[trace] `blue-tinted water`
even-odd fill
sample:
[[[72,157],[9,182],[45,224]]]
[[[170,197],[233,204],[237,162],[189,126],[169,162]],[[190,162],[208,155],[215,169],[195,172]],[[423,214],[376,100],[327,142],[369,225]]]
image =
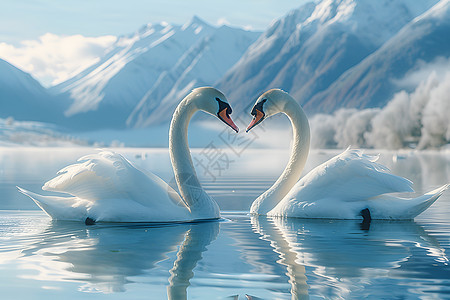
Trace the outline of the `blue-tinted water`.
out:
[[[92,149],[0,149],[0,282],[1,299],[140,299],[245,299],[245,294],[264,299],[450,299],[450,270],[448,254],[450,250],[450,191],[446,192],[436,203],[414,221],[400,222],[373,221],[368,228],[362,227],[359,221],[276,219],[249,216],[246,212],[254,198],[268,187],[282,170],[287,159],[287,151],[247,151],[240,156],[229,154],[232,161],[227,168],[204,170],[196,166],[205,188],[216,198],[224,212],[220,221],[185,224],[100,224],[92,226],[71,222],[54,222],[35,207],[33,202],[15,191],[15,184],[38,192],[43,182],[51,178],[56,171]],[[450,154],[431,152],[401,155],[384,151],[379,160],[390,167],[393,173],[407,177],[415,182],[414,187],[420,193],[450,181]],[[132,149],[118,149],[136,164],[155,173],[170,183],[172,175],[166,150]],[[334,153],[315,151],[309,158],[308,169],[330,157]],[[201,150],[193,152],[201,159]]]

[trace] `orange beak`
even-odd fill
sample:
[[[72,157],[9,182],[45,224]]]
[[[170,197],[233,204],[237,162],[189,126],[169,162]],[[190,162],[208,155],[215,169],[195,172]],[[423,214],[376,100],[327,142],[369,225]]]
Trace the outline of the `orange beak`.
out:
[[[227,113],[227,108],[225,108],[221,111],[220,111],[218,115],[221,120],[232,128],[237,133],[239,132],[239,128],[238,128],[230,117]]]
[[[261,122],[264,116],[264,113],[257,109],[255,109],[256,113],[256,114],[251,122],[247,128],[246,132],[247,132],[257,125]]]

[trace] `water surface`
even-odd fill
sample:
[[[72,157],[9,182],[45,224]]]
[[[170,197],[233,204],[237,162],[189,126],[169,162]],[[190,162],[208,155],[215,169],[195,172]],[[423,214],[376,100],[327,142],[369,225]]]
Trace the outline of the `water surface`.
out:
[[[450,298],[450,270],[448,256],[450,249],[450,195],[448,191],[432,206],[414,221],[389,222],[385,221],[373,221],[368,228],[360,225],[360,221],[282,219],[261,217],[250,217],[247,213],[252,200],[271,185],[283,168],[289,154],[283,150],[263,151],[247,149],[244,153],[227,152],[229,162],[220,169],[196,164],[200,179],[207,190],[218,202],[223,212],[221,220],[188,224],[100,224],[89,226],[74,222],[54,222],[37,208],[33,202],[16,191],[16,185],[35,191],[58,170],[79,157],[96,150],[86,148],[60,149],[0,149],[0,289],[3,299],[46,299],[50,297],[69,299],[216,299],[245,299],[245,294],[264,299],[440,299]],[[410,153],[382,152],[379,160],[397,174],[413,180],[415,190],[420,193],[430,190],[450,181],[450,154],[435,152]],[[140,167],[152,171],[168,182],[173,181],[167,149],[117,149]],[[316,151],[311,154],[307,167],[309,169],[332,156],[335,151]],[[202,160],[206,163],[203,149],[194,150],[194,162]]]

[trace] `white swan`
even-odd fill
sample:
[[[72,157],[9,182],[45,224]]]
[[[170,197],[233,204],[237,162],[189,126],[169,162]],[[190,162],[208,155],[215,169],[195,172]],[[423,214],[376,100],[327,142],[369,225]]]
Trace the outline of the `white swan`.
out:
[[[303,110],[289,94],[276,88],[268,91],[259,97],[251,112],[254,118],[247,128],[247,132],[267,118],[278,113],[285,113],[291,121],[293,128],[293,142],[290,159],[285,169],[274,185],[257,198],[252,204],[250,212],[254,214],[289,217],[310,218],[357,219],[363,216],[364,220],[377,219],[412,219],[430,206],[449,186],[448,184],[417,198],[405,199],[385,194],[397,192],[412,192],[412,182],[404,178],[389,173],[387,168],[375,162],[378,158],[362,154],[359,150],[347,150],[319,166],[299,180],[308,155],[310,142],[310,131],[307,118]]]
[[[194,90],[180,102],[173,115],[169,133],[169,151],[175,176],[181,195],[180,195],[161,179],[152,173],[145,173],[135,167],[121,155],[110,151],[105,151],[80,158],[78,163],[69,166],[58,172],[58,176],[44,184],[43,190],[53,191],[66,193],[72,195],[64,197],[38,195],[18,187],[19,191],[33,199],[39,207],[55,220],[79,220],[91,223],[99,221],[116,222],[183,222],[202,219],[215,219],[220,217],[219,208],[216,202],[208,196],[201,186],[197,178],[190,154],[187,136],[188,125],[191,118],[196,111],[201,110],[214,115],[238,132],[238,128],[229,116],[232,111],[225,96],[215,88],[203,87]]]

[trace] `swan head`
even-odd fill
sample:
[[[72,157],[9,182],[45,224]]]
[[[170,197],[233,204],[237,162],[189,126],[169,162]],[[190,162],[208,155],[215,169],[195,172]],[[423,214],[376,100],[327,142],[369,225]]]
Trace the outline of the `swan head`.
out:
[[[257,100],[251,111],[251,115],[253,116],[253,119],[247,128],[246,132],[250,131],[254,127],[261,123],[263,120],[283,111],[284,107],[284,103],[288,101],[289,95],[285,92],[279,89],[271,89],[260,96]]]
[[[227,99],[223,93],[216,89],[211,87],[201,87],[193,90],[191,94],[193,99],[196,103],[198,109],[215,116],[219,118],[223,122],[232,128],[236,133],[240,130],[235,124],[229,115],[232,113],[232,109],[229,104]]]

